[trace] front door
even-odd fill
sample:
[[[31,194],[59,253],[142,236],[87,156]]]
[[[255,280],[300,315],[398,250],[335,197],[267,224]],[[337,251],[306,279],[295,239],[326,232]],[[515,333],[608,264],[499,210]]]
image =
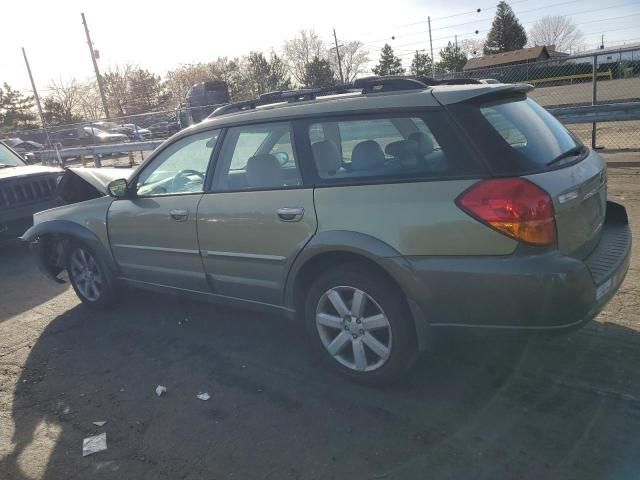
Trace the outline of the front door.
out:
[[[182,138],[163,149],[134,180],[137,194],[131,199],[119,199],[113,202],[108,212],[108,230],[113,254],[125,278],[142,282],[169,286],[186,290],[201,291],[208,290],[198,246],[196,218],[198,203],[202,197],[207,169],[220,131],[212,130]]]
[[[289,122],[280,122],[231,128],[226,133],[217,163],[211,191],[203,196],[198,209],[198,231],[201,253],[209,283],[216,294],[274,305],[281,305],[287,272],[295,257],[315,232],[317,225],[313,199],[313,189],[303,187],[298,161],[292,142],[291,126]]]

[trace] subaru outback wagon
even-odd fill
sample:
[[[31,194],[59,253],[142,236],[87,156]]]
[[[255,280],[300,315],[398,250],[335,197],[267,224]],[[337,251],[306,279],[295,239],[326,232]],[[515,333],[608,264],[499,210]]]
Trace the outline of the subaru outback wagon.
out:
[[[221,106],[209,119],[170,138],[125,180],[121,170],[69,170],[58,189],[69,205],[35,214],[35,225],[22,238],[34,243],[43,270],[56,279],[64,269],[82,302],[99,308],[113,303],[119,285],[127,285],[282,312],[305,324],[311,342],[332,366],[353,379],[377,384],[397,378],[426,346],[434,330],[453,327],[535,330],[567,330],[594,318],[620,286],[629,266],[631,239],[625,208],[607,200],[607,165],[526,94],[530,85],[485,83],[469,80],[447,85],[425,79],[373,77],[334,89],[269,93],[256,100]]]

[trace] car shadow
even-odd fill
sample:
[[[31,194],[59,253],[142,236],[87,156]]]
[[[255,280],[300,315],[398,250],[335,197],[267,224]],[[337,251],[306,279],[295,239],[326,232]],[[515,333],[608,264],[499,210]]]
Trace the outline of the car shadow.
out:
[[[0,322],[31,309],[36,306],[47,302],[52,298],[65,291],[69,287],[68,283],[60,284],[53,282],[43,275],[37,274],[38,268],[27,244],[18,240],[14,240],[0,244],[0,279],[2,279],[0,291]]]
[[[455,332],[440,336],[432,351],[424,355],[406,377],[391,387],[373,388],[350,383],[330,372],[312,356],[299,328],[282,318],[136,291],[127,295],[117,308],[94,313],[80,304],[51,321],[31,350],[15,388],[11,413],[14,425],[13,452],[0,461],[0,471],[7,480],[29,478],[24,457],[41,434],[41,425],[55,426],[48,458],[36,455],[44,464],[43,478],[305,478],[423,478],[427,471],[429,478],[538,478],[625,479],[635,476],[640,466],[640,338],[637,331],[615,325],[595,322],[583,330],[564,336],[521,336]],[[107,431],[108,450],[84,458],[80,452],[83,437]],[[158,384],[168,388],[161,398],[154,391]],[[202,391],[212,395],[208,402],[195,398]],[[108,421],[101,429],[93,421]]]

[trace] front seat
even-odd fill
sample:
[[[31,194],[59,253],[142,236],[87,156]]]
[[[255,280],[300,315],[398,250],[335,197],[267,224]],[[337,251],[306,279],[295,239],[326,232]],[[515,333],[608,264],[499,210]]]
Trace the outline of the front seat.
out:
[[[268,188],[284,186],[285,183],[282,168],[277,158],[270,154],[259,154],[249,158],[246,167],[246,177],[248,186],[255,188]]]
[[[329,140],[323,140],[313,143],[311,146],[319,176],[322,178],[328,178],[335,175],[342,167],[342,160],[341,155],[335,143]]]

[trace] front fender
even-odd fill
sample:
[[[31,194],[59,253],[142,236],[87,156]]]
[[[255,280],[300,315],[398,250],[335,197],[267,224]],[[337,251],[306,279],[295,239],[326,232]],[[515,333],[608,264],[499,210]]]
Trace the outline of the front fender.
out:
[[[23,241],[31,243],[48,235],[62,235],[68,237],[79,239],[83,242],[105,261],[106,265],[111,269],[114,274],[117,274],[117,266],[109,250],[99,239],[93,232],[84,226],[74,222],[66,220],[51,220],[36,224],[30,228],[20,237]],[[43,251],[43,246],[41,243],[39,251]],[[45,268],[45,273],[49,274],[49,270]],[[39,254],[39,261],[44,261]]]

